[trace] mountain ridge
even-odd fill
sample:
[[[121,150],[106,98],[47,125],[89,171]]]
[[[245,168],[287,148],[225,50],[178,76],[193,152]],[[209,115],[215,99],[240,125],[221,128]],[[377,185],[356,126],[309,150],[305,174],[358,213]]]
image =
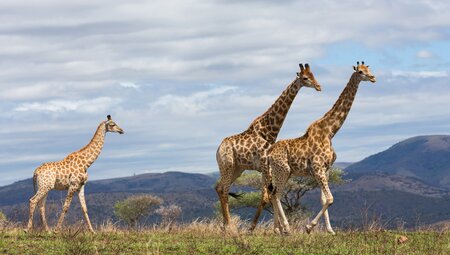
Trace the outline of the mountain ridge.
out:
[[[388,149],[370,156],[345,168],[349,174],[362,173],[371,173],[380,172],[392,174],[396,174],[416,178],[432,186],[438,186],[446,189],[450,189],[450,135],[429,135],[427,136],[416,136],[397,143],[392,146]]]
[[[343,177],[352,181],[343,185],[330,187],[336,200],[330,210],[333,223],[347,226],[356,225],[362,221],[361,214],[368,205],[374,214],[387,216],[386,221],[392,222],[393,217],[407,221],[407,226],[411,227],[415,225],[418,211],[421,215],[421,219],[424,224],[432,224],[450,219],[450,187],[445,185],[450,182],[448,172],[450,168],[450,136],[444,135],[422,136],[410,138],[395,144],[386,150],[368,157],[345,168],[347,174]],[[203,217],[214,217],[218,198],[213,186],[219,176],[218,171],[206,174],[177,172],[172,171],[163,173],[148,173],[125,177],[88,181],[86,185],[86,199],[92,221],[97,225],[112,219],[117,220],[114,215],[114,204],[134,194],[150,194],[159,196],[164,199],[165,204],[176,204],[183,209],[183,221],[190,221]],[[28,215],[28,200],[34,194],[31,178],[0,187],[0,208],[9,218],[19,222],[26,222]],[[51,191],[48,200],[48,217],[50,224],[56,220],[66,195],[66,191]],[[302,201],[312,212],[320,208],[320,194],[317,190],[308,193]],[[74,223],[83,218],[76,195],[67,216],[68,223]],[[429,179],[430,172],[439,177],[439,181]],[[350,163],[336,164],[345,167]],[[253,217],[252,214],[241,217]],[[426,174],[419,174],[421,170]],[[443,159],[438,157],[448,157]]]

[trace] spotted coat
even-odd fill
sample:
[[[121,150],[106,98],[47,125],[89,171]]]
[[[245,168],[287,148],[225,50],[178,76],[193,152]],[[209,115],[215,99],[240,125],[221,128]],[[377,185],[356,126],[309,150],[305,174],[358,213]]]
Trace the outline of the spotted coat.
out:
[[[90,231],[94,232],[88,216],[84,193],[84,187],[88,178],[87,170],[94,162],[100,154],[104,144],[104,140],[106,132],[117,132],[122,134],[123,130],[113,121],[108,114],[108,120],[101,122],[89,144],[78,151],[70,154],[63,160],[56,162],[44,163],[34,171],[33,182],[36,194],[30,200],[30,213],[27,231],[32,230],[34,212],[37,204],[39,206],[41,217],[45,230],[50,231],[45,216],[45,204],[48,192],[53,189],[60,190],[69,190],[56,228],[58,230],[61,228],[64,217],[70,205],[74,193],[78,192],[79,198],[86,222]]]
[[[330,224],[327,209],[333,202],[333,198],[328,185],[328,172],[330,168],[336,160],[336,154],[332,145],[332,139],[342,126],[351,108],[353,102],[360,82],[365,81],[375,82],[375,78],[371,73],[368,67],[363,64],[354,67],[355,71],[352,75],[347,85],[334,105],[324,116],[310,125],[304,135],[298,138],[278,141],[268,150],[268,158],[274,190],[273,202],[275,215],[275,220],[280,220],[282,231],[286,232],[290,231],[288,223],[280,202],[286,183],[291,176],[313,176],[321,189],[321,200],[323,207],[316,217],[306,226],[309,233],[323,214],[328,232],[335,234]]]

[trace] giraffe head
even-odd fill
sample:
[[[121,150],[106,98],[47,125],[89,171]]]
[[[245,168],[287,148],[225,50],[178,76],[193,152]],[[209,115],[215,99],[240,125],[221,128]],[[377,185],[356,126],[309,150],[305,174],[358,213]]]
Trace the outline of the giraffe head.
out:
[[[300,72],[297,72],[297,77],[296,82],[297,82],[302,86],[314,88],[318,91],[321,91],[321,87],[315,79],[315,78],[313,74],[310,70],[309,64],[305,64],[305,66],[302,65],[304,64],[299,64],[300,68]]]
[[[361,64],[359,64],[359,60],[357,63],[357,66],[353,66],[353,68],[357,74],[360,80],[361,79],[363,81],[369,81],[373,83],[377,82],[376,81],[376,79],[369,69],[369,65],[365,65],[363,60]]]
[[[121,128],[112,120],[110,115],[107,115],[107,121],[105,123],[106,128],[106,132],[116,132],[120,134],[123,134],[124,132],[122,128]]]

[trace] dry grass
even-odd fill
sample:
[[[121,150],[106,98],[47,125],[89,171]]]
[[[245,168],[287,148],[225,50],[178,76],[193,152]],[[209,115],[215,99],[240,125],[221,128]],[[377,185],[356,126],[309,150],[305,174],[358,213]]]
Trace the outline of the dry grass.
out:
[[[275,254],[421,254],[450,254],[450,231],[414,231],[416,232],[375,230],[365,231],[338,231],[336,236],[332,236],[319,229],[310,235],[303,233],[303,225],[299,224],[293,227],[292,236],[281,236],[274,233],[272,224],[268,223],[258,226],[254,233],[248,233],[249,222],[242,222],[237,218],[233,218],[234,227],[223,229],[220,220],[198,220],[188,224],[173,225],[169,228],[165,226],[155,226],[138,230],[124,229],[111,222],[106,222],[97,228],[97,234],[91,234],[87,232],[83,223],[67,227],[59,234],[42,232],[24,233],[22,229],[14,226],[0,230],[0,254],[131,254]]]

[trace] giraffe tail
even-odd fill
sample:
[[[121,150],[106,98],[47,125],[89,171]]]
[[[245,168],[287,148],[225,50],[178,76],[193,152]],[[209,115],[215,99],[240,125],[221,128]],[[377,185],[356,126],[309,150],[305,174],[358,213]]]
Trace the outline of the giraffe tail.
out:
[[[33,184],[34,192],[36,193],[37,192],[36,187],[36,182],[37,176],[35,173],[33,176]]]
[[[243,197],[244,193],[237,193],[229,192],[228,195],[236,199],[239,199]]]

